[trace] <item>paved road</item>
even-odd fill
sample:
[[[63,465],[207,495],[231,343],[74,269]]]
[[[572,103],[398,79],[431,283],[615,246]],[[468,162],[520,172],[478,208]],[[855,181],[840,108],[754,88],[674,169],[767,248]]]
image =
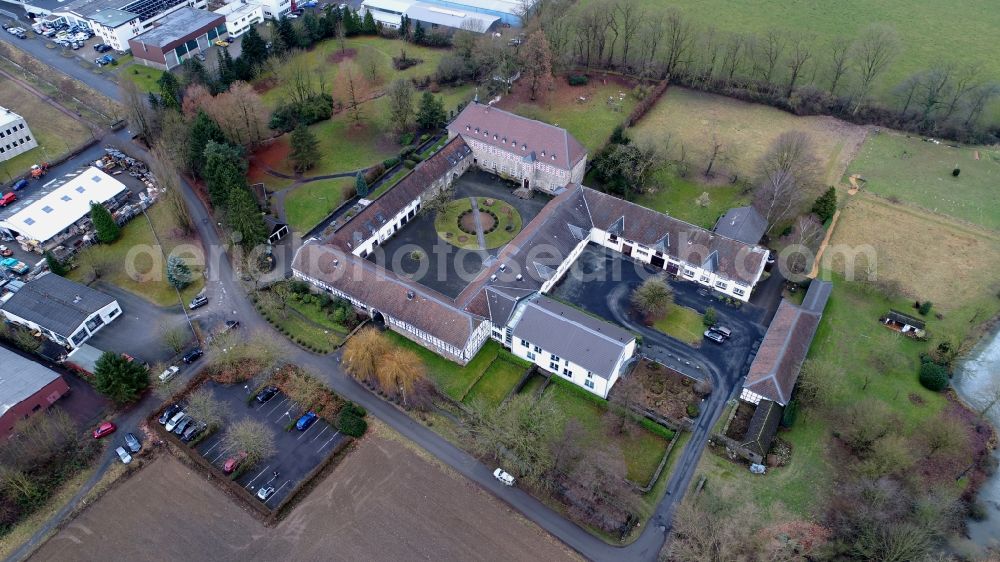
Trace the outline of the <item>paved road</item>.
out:
[[[524,491],[504,486],[493,478],[491,469],[393,406],[374,395],[340,370],[338,356],[320,357],[288,344],[288,360],[313,372],[324,379],[337,392],[364,407],[371,413],[454,469],[505,501],[537,524],[589,559],[602,561],[654,560],[664,541],[674,509],[693,475],[693,469],[701,455],[709,429],[719,415],[728,396],[722,390],[717,390],[706,404],[694,434],[668,484],[669,494],[658,505],[654,516],[636,541],[625,547],[610,546],[571,522]],[[188,183],[183,181],[183,193],[203,244],[208,252],[207,286],[212,314],[233,316],[242,322],[241,334],[262,333],[277,338],[282,337],[259,316],[240,285],[219,234],[207,210]],[[112,98],[117,98],[117,87],[101,77],[87,72],[73,62],[64,59],[46,49],[39,39],[15,43],[63,72],[84,82]],[[43,525],[42,529],[11,556],[9,560],[20,560],[55,528],[99,478],[112,461],[113,452],[108,449],[94,476],[58,514]],[[116,418],[121,433],[137,428],[139,422],[161,402],[148,394],[139,404]],[[723,384],[739,378],[739,373],[718,373],[709,365],[706,370],[718,389],[736,387]],[[129,150],[141,158],[148,157],[141,148],[132,145]],[[198,369],[190,369],[183,376],[192,377]],[[17,41],[1,33],[0,40]]]

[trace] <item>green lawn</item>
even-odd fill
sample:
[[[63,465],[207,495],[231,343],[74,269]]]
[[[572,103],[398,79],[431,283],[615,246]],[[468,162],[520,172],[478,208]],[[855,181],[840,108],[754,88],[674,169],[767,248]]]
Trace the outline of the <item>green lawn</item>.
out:
[[[449,140],[448,135],[443,135],[441,139],[420,153],[421,159],[426,159],[435,153],[443,147]]]
[[[581,424],[592,442],[602,442],[612,439],[621,449],[627,465],[627,478],[634,482],[645,484],[656,469],[668,443],[667,439],[642,427],[635,429],[631,435],[623,435],[616,438],[610,438],[604,428],[603,417],[606,410],[606,402],[569,383],[554,377],[545,391],[562,411],[566,419],[575,419]]]
[[[670,165],[655,172],[655,180],[660,186],[656,193],[640,195],[635,201],[643,206],[662,212],[679,219],[704,228],[712,228],[719,217],[730,208],[744,205],[749,202],[749,196],[743,194],[741,187],[732,184],[720,185],[705,185],[691,180],[678,177]],[[703,193],[709,193],[709,202],[707,206],[701,206],[695,202]]]
[[[0,183],[12,182],[16,178],[28,172],[31,165],[46,161],[54,161],[79,146],[92,136],[86,126],[75,118],[66,115],[57,110],[54,106],[39,98],[12,80],[0,80],[0,105],[21,115],[25,120],[39,146],[8,160],[0,162]]]
[[[343,200],[342,194],[345,187],[353,186],[355,178],[340,178],[331,180],[320,180],[303,184],[288,193],[285,199],[285,212],[287,221],[294,231],[304,233],[308,231],[328,216]]]
[[[283,311],[268,309],[263,310],[265,317],[272,321],[279,330],[284,330],[288,338],[303,346],[317,350],[321,353],[328,353],[334,351],[343,340],[343,334],[331,329],[325,328],[311,321],[295,307],[290,305]]]
[[[290,298],[288,305],[291,308],[310,321],[324,329],[342,336],[346,336],[350,331],[347,327],[334,321],[329,313],[313,303],[308,304]]]
[[[487,341],[478,354],[466,366],[461,366],[440,356],[402,336],[392,331],[387,331],[386,334],[395,344],[413,351],[421,358],[429,376],[443,393],[455,400],[461,400],[469,390],[493,362],[502,348],[498,343],[492,340]]]
[[[435,213],[435,228],[439,237],[451,244],[461,248],[470,249],[479,249],[477,235],[463,232],[458,226],[458,218],[462,213],[471,209],[471,198],[465,198],[451,201],[444,211]]]
[[[472,404],[480,400],[487,405],[495,408],[508,394],[524,374],[529,365],[522,362],[516,362],[506,358],[497,358],[486,370],[479,381],[471,388],[463,401],[468,404]]]
[[[485,243],[487,249],[497,248],[505,244],[515,237],[521,231],[522,225],[522,219],[520,215],[514,207],[503,201],[495,199],[492,207],[485,204],[486,198],[480,198],[476,200],[481,209],[487,209],[495,213],[500,223],[494,231],[484,234]]]
[[[141,91],[148,93],[150,92],[159,93],[159,86],[157,82],[165,71],[134,63],[124,67],[118,72],[119,76],[132,81],[138,86]]]
[[[867,180],[864,189],[885,197],[893,198],[922,207],[928,210],[993,229],[1000,229],[1000,207],[995,200],[996,187],[1000,179],[1000,151],[986,147],[966,146],[959,148],[924,141],[920,138],[884,131],[867,139],[858,155],[850,165],[847,174],[859,174]],[[958,178],[951,175],[954,168],[961,169]]]
[[[863,0],[849,0],[838,2],[835,10],[828,5],[814,2],[789,2],[785,0],[761,0],[750,2],[739,0],[676,0],[668,3],[661,0],[640,0],[638,4],[653,13],[665,11],[668,7],[678,7],[693,22],[696,34],[711,26],[720,34],[735,33],[753,33],[764,34],[772,30],[780,32],[807,30],[812,37],[812,69],[816,69],[816,83],[825,88],[829,86],[828,73],[829,45],[838,38],[854,39],[871,23],[886,23],[894,28],[900,40],[900,50],[887,67],[875,92],[886,102],[898,103],[898,98],[891,95],[891,89],[908,76],[932,68],[976,64],[981,66],[980,76],[985,82],[1000,79],[1000,60],[993,56],[987,39],[1000,27],[1000,12],[989,0],[973,0],[965,2],[944,2],[932,0],[885,0],[875,3]],[[596,4],[597,0],[583,0],[570,11],[569,18],[584,6]],[[788,70],[782,64],[778,70],[778,81],[785,81]],[[620,52],[622,44],[620,40],[616,46]]]
[[[636,104],[636,100],[630,93],[630,89],[613,83],[606,85],[598,84],[596,79],[587,87],[572,87],[567,85],[565,79],[556,78],[556,90],[540,103],[505,103],[501,101],[499,106],[504,109],[532,119],[540,120],[566,129],[587,148],[591,157],[606,143],[614,128],[622,123]],[[608,102],[609,96],[617,101],[622,93],[626,95],[616,110]],[[584,97],[586,101],[580,101],[579,97]]]
[[[675,305],[670,307],[667,316],[655,322],[654,328],[677,339],[693,345],[700,345],[703,337],[704,327],[701,314],[691,308]]]
[[[112,284],[136,294],[160,306],[174,306],[179,304],[175,290],[166,280],[165,260],[161,255],[149,223],[142,214],[126,224],[119,239],[110,245],[97,244],[82,251],[73,259],[78,266],[66,277],[84,283],[93,273],[95,264],[103,271],[100,280]],[[195,239],[173,236],[173,218],[166,202],[150,207],[148,215],[164,246],[163,251],[169,256],[172,250],[181,245],[193,245],[201,251],[199,242]],[[189,260],[189,264],[194,276],[194,282],[180,293],[185,304],[204,288],[204,278],[200,275],[204,267]],[[190,253],[184,252],[177,254],[187,259]],[[130,261],[129,254],[134,249],[138,250]]]

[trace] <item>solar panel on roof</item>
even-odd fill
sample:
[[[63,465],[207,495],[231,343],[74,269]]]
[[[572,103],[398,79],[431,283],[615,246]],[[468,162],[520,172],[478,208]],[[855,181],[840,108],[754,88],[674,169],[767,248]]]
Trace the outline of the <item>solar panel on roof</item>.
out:
[[[31,218],[26,218],[24,221],[25,224],[30,226],[31,224],[32,226],[35,222],[35,220]]]
[[[82,186],[80,186],[76,188],[76,191],[79,193],[83,193],[87,190]]]
[[[67,195],[63,195],[61,198],[62,201],[69,201],[72,199],[71,197]]]
[[[42,211],[46,213],[51,213],[54,209],[50,206],[46,205],[46,206],[42,208]]]

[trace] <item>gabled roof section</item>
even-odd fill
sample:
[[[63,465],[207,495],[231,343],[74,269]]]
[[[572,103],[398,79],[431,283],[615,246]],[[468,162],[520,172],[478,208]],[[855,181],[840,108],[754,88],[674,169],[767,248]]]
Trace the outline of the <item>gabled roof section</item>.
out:
[[[395,186],[384,193],[354,217],[331,237],[329,242],[345,250],[349,251],[372,236],[378,229],[414,200],[426,191],[431,184],[443,176],[472,152],[461,138],[457,137],[450,141],[436,153],[418,165]]]
[[[467,105],[448,127],[450,133],[479,141],[527,159],[534,159],[567,171],[587,155],[586,148],[565,129],[539,121],[520,116],[488,105],[472,102]]]
[[[506,326],[518,303],[522,299],[534,294],[534,291],[527,290],[488,286],[483,292],[488,308],[490,321],[496,326],[501,327]]]
[[[783,407],[770,400],[762,399],[758,404],[750,421],[748,429],[742,439],[744,447],[763,457],[767,455],[783,414]]]
[[[456,307],[453,300],[410,280],[400,278],[390,271],[352,254],[324,244],[306,244],[299,249],[294,259],[293,268],[346,294],[389,316],[400,320],[460,349],[464,348],[480,320]]]
[[[785,407],[790,399],[802,365],[806,357],[820,320],[832,286],[829,282],[813,280],[802,305],[809,304],[809,308],[797,306],[783,299],[768,329],[746,377],[744,388]]]
[[[19,403],[27,399],[50,383],[60,378],[60,375],[41,364],[26,358],[10,350],[0,347],[0,363],[3,367],[0,377],[0,417]]]
[[[47,273],[29,281],[0,306],[2,310],[25,320],[32,322],[68,339],[85,321],[88,317],[114,302],[114,298],[101,292],[51,273]]]
[[[767,254],[765,249],[720,235],[661,213],[589,188],[582,187],[593,226],[649,247],[662,246],[665,253],[676,259],[698,266],[708,262],[714,252],[713,262],[717,274],[751,287],[757,280]]]
[[[630,343],[635,339],[634,335],[620,327],[589,315],[572,307],[544,296],[538,296],[524,302],[522,315],[513,329],[514,335],[562,358],[567,358],[601,378],[610,379],[614,376],[614,368]]]

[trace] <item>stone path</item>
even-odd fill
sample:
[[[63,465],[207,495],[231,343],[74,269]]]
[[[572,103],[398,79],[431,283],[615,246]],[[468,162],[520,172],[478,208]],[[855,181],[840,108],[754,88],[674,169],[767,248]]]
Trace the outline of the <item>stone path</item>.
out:
[[[471,203],[476,230],[477,239],[480,250],[486,250],[486,245],[485,238],[481,222],[481,218],[477,198],[475,197],[470,197]]]

